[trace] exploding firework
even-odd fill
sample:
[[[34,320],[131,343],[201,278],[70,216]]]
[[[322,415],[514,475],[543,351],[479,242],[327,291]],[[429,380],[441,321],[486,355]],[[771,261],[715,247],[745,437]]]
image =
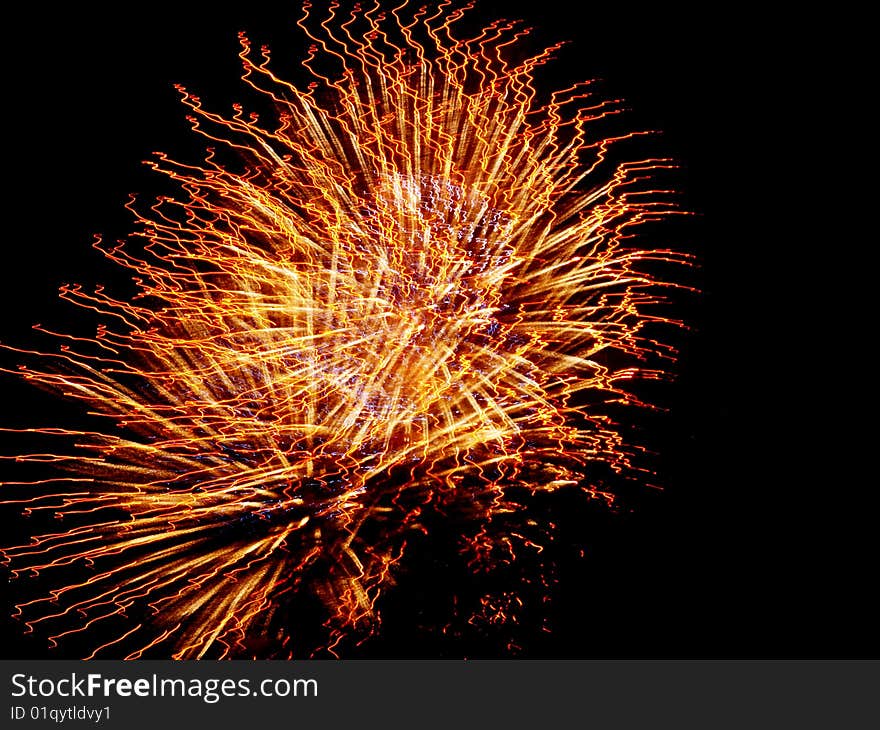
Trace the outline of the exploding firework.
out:
[[[208,140],[203,161],[188,165],[158,153],[148,164],[172,180],[176,193],[146,205],[131,201],[137,229],[126,243],[95,242],[99,251],[132,274],[138,292],[131,299],[65,285],[60,297],[100,318],[90,338],[46,331],[62,342],[58,351],[32,352],[18,371],[27,380],[85,405],[96,426],[16,429],[52,442],[45,452],[13,457],[32,466],[50,464],[54,475],[4,484],[6,503],[63,517],[63,527],[3,551],[22,593],[30,580],[41,590],[15,608],[26,631],[43,633],[53,647],[78,636],[90,656],[202,658],[332,651],[370,635],[379,624],[378,599],[404,569],[408,544],[442,522],[470,570],[483,571],[541,552],[552,537],[553,522],[529,508],[534,497],[565,489],[612,501],[597,473],[644,474],[608,404],[644,405],[633,392],[632,380],[660,378],[671,353],[645,327],[668,322],[657,310],[666,286],[649,275],[650,261],[683,263],[679,253],[639,250],[629,244],[640,225],[676,213],[669,194],[650,181],[671,164],[661,159],[608,163],[608,150],[620,137],[591,134],[620,104],[595,98],[587,82],[545,96],[537,91],[534,75],[559,47],[528,55],[519,51],[524,30],[513,22],[497,22],[465,38],[455,32],[465,11],[445,4],[414,10],[405,2],[386,12],[379,5],[313,20],[307,4],[299,25],[310,40],[304,64],[314,79],[301,89],[276,75],[265,48],[256,51],[242,34],[243,81],[271,112],[217,114],[181,87],[193,130]],[[481,596],[469,620],[489,624],[513,619],[522,600],[513,589]],[[301,649],[291,607],[303,602],[321,607],[313,614],[323,637],[321,645]]]

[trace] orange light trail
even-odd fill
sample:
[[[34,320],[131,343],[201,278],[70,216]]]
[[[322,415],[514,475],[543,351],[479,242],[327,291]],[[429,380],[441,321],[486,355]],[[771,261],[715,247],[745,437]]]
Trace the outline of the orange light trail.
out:
[[[367,637],[379,624],[378,598],[394,581],[412,535],[427,531],[425,515],[439,512],[455,522],[472,568],[541,552],[552,528],[529,515],[526,496],[569,488],[612,501],[591,477],[596,466],[638,476],[637,446],[626,443],[606,404],[644,405],[628,388],[633,380],[661,378],[674,353],[645,330],[649,324],[677,324],[659,313],[669,285],[648,274],[650,267],[688,262],[682,253],[631,247],[640,225],[678,213],[670,192],[653,181],[674,165],[665,158],[609,163],[609,148],[636,135],[597,137],[590,131],[621,109],[619,103],[596,98],[588,82],[543,97],[533,79],[559,46],[522,59],[522,27],[497,21],[469,39],[455,35],[464,10],[447,2],[414,11],[405,1],[386,11],[378,4],[342,15],[336,2],[319,22],[306,9],[298,24],[310,40],[304,65],[315,78],[304,90],[274,75],[266,48],[256,52],[242,34],[243,82],[274,112],[219,114],[180,87],[193,130],[208,141],[204,160],[192,165],[158,154],[147,164],[172,180],[178,192],[144,206],[131,201],[136,233],[123,245],[96,241],[95,248],[129,272],[139,291],[129,300],[79,286],[62,286],[61,298],[100,317],[96,335],[82,338],[37,327],[62,345],[57,351],[28,352],[21,377],[84,404],[107,428],[82,430],[53,427],[19,429],[65,446],[12,458],[70,472],[73,476],[3,484],[8,504],[55,513],[74,524],[2,551],[19,586],[31,575],[59,586],[15,609],[28,631],[43,631],[53,644],[74,633],[100,632],[88,656],[234,657],[252,655],[255,636],[292,655],[297,630],[276,619],[284,602],[312,595],[324,606],[325,650],[338,654],[346,639]],[[515,594],[483,597],[479,611],[495,624],[523,603]],[[64,582],[70,566],[88,567],[76,581]]]

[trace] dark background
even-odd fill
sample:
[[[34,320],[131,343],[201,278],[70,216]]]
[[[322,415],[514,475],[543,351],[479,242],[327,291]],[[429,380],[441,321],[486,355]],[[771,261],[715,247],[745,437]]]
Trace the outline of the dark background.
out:
[[[477,13],[485,18],[520,17],[539,27],[538,40],[572,40],[546,79],[602,78],[609,94],[627,99],[629,128],[662,129],[657,149],[678,159],[686,206],[699,214],[677,229],[680,247],[698,254],[700,298],[679,305],[694,330],[683,342],[678,381],[662,396],[671,414],[653,429],[665,492],[634,504],[635,511],[614,516],[592,508],[571,511],[561,528],[587,550],[584,561],[562,560],[550,636],[524,644],[524,656],[635,657],[877,657],[880,650],[868,588],[877,578],[870,524],[873,484],[859,472],[857,455],[864,449],[866,426],[848,417],[842,404],[861,397],[835,365],[845,347],[834,308],[849,295],[836,272],[836,240],[824,222],[834,179],[816,171],[829,139],[812,131],[834,91],[820,56],[801,44],[805,20],[746,4],[704,11],[684,4],[656,4],[650,11],[630,3],[578,4],[560,0],[480,3]],[[182,82],[216,109],[235,101],[239,88],[236,32],[246,30],[255,42],[269,42],[280,64],[298,55],[290,31],[298,4],[254,1],[236,6],[163,1],[106,7],[18,8],[8,20],[5,68],[5,221],[1,340],[27,345],[33,322],[63,326],[71,309],[56,299],[61,282],[95,282],[114,275],[89,245],[93,233],[123,237],[132,223],[122,206],[129,192],[158,192],[160,184],[138,163],[154,150],[186,154],[193,144],[171,83]],[[374,657],[492,655],[498,647],[472,639],[450,645],[419,618],[445,589],[444,578],[425,575],[386,604],[384,635],[360,652]],[[2,376],[3,423],[22,424],[22,408],[38,416],[65,407]],[[46,655],[42,645],[23,641],[8,621],[2,650],[5,657]]]

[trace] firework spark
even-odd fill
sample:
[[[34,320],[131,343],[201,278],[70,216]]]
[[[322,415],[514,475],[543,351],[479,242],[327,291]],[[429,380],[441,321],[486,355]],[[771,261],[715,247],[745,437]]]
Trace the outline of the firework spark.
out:
[[[274,75],[266,48],[256,52],[242,34],[243,80],[273,112],[217,114],[181,87],[193,129],[209,141],[203,162],[185,165],[158,153],[148,164],[174,181],[177,193],[144,206],[132,200],[137,232],[124,244],[94,244],[106,257],[131,272],[138,291],[130,300],[76,286],[63,286],[60,297],[97,315],[101,323],[91,338],[48,332],[62,343],[58,351],[29,354],[19,372],[26,380],[83,403],[101,424],[90,430],[53,427],[18,429],[53,441],[51,450],[12,458],[73,473],[4,485],[8,503],[64,517],[64,527],[3,551],[16,579],[56,586],[16,606],[23,625],[57,645],[78,634],[100,656],[228,657],[254,654],[254,637],[267,637],[271,656],[293,656],[297,639],[283,606],[319,599],[326,650],[337,651],[345,638],[368,636],[379,623],[377,599],[393,582],[413,535],[428,531],[430,514],[451,522],[465,560],[476,570],[542,551],[553,525],[528,513],[529,497],[565,488],[612,500],[593,476],[598,467],[633,473],[637,448],[626,443],[605,404],[640,404],[628,383],[664,374],[651,363],[672,353],[646,335],[645,324],[668,321],[656,312],[664,286],[646,273],[645,261],[684,261],[674,252],[637,250],[627,244],[640,224],[675,213],[669,194],[650,181],[671,163],[658,159],[608,164],[610,138],[589,133],[620,104],[595,98],[586,82],[542,97],[533,76],[559,47],[522,58],[519,25],[497,21],[470,38],[455,35],[464,11],[445,4],[414,10],[405,3],[386,12],[379,6],[313,20],[308,7],[298,23],[310,40],[304,65],[315,78],[304,90]],[[523,602],[513,592],[484,596],[472,621],[498,622]]]

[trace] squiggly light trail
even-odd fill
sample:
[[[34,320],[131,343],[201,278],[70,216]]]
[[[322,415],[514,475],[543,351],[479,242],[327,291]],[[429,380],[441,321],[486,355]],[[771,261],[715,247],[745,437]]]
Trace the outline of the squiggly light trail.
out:
[[[593,464],[624,472],[634,469],[633,452],[601,404],[638,401],[625,387],[634,378],[659,378],[663,373],[639,364],[648,353],[672,354],[642,333],[661,291],[641,265],[648,260],[683,261],[674,252],[637,250],[626,245],[639,224],[674,212],[669,196],[649,183],[665,159],[604,165],[611,138],[591,139],[590,125],[620,109],[618,103],[596,100],[584,83],[539,99],[533,75],[557,48],[515,62],[521,27],[497,21],[470,39],[454,35],[463,11],[446,4],[414,11],[405,2],[385,13],[380,6],[313,20],[308,7],[299,24],[312,41],[305,63],[315,79],[304,91],[274,75],[266,49],[256,54],[242,35],[243,80],[278,112],[264,120],[239,108],[224,117],[181,88],[194,130],[209,140],[202,164],[180,164],[159,153],[149,164],[180,187],[144,210],[133,201],[137,235],[124,245],[95,244],[109,259],[131,271],[139,292],[130,302],[77,286],[63,286],[61,297],[100,316],[102,324],[90,339],[57,333],[61,351],[30,354],[22,376],[106,416],[106,428],[80,430],[55,427],[24,429],[69,445],[62,453],[20,455],[17,461],[49,463],[76,474],[3,487],[28,512],[59,512],[72,525],[3,551],[21,585],[34,572],[50,583],[72,566],[89,566],[87,577],[17,605],[23,624],[59,644],[73,634],[97,635],[91,656],[246,656],[254,636],[268,635],[274,657],[294,654],[297,630],[277,620],[282,605],[307,594],[321,598],[328,650],[347,636],[364,636],[378,624],[377,603],[429,510],[454,521],[473,569],[541,549],[550,527],[530,518],[524,496],[569,487],[609,499],[590,481]],[[518,603],[507,593],[482,599],[482,608]]]

